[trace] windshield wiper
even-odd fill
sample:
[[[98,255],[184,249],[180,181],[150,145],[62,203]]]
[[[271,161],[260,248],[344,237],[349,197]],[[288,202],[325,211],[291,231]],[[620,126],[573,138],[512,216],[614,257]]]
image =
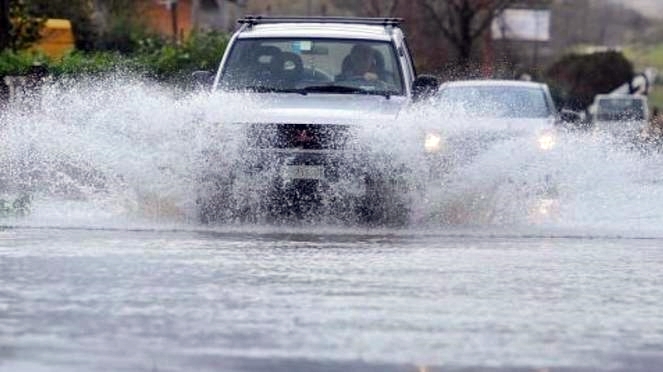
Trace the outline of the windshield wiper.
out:
[[[259,93],[267,93],[276,92],[279,90],[274,87],[257,85],[255,86],[245,86],[236,88],[236,90],[252,92]]]
[[[352,94],[379,95],[389,99],[392,93],[388,91],[382,91],[366,89],[360,87],[356,87],[341,85],[318,85],[314,86],[307,86],[303,88],[291,89],[287,89],[265,86],[246,86],[241,88],[242,91],[246,91],[258,93],[295,93],[303,95],[307,95],[309,93],[327,93]]]
[[[250,92],[257,93],[295,93],[299,94],[304,95],[308,94],[308,92],[302,89],[286,89],[274,87],[266,86],[246,86],[239,88],[235,88],[234,90]]]
[[[351,94],[381,95],[388,99],[390,98],[391,93],[386,91],[371,90],[358,87],[347,86],[343,85],[316,85],[312,86],[307,86],[300,89],[306,92],[315,93],[328,93]]]

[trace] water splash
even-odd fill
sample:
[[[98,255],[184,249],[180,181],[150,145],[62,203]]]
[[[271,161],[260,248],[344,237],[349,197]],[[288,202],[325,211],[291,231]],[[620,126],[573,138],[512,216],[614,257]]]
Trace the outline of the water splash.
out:
[[[128,76],[110,77],[56,82],[44,87],[43,94],[35,99],[9,105],[0,115],[0,185],[3,194],[30,193],[33,198],[32,214],[12,222],[39,225],[132,226],[138,223],[198,225],[195,199],[197,178],[201,172],[201,154],[206,148],[223,148],[222,158],[229,163],[241,152],[241,128],[228,123],[246,122],[261,104],[241,95],[220,97],[207,93],[183,93]],[[505,140],[485,149],[470,162],[454,168],[444,179],[429,180],[422,149],[422,133],[430,126],[444,127],[447,123],[433,109],[403,114],[395,123],[378,118],[361,129],[357,140],[375,151],[387,154],[413,171],[407,175],[416,186],[412,217],[415,227],[436,228],[448,226],[547,226],[584,229],[601,228],[623,231],[662,232],[663,210],[657,203],[663,195],[662,156],[656,152],[646,154],[621,147],[604,138],[585,133],[559,136],[554,150],[541,152],[530,137]],[[257,202],[262,189],[240,184],[232,192],[245,203]],[[352,185],[340,183],[331,193],[349,191]],[[476,132],[485,131],[487,123],[477,123]]]

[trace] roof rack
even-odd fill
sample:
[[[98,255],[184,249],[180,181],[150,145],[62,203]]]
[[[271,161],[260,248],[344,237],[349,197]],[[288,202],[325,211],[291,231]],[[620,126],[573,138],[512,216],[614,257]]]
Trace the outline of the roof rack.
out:
[[[335,23],[354,24],[377,25],[390,26],[394,27],[399,25],[405,21],[401,18],[390,18],[368,17],[351,17],[329,16],[259,16],[253,16],[249,15],[238,20],[239,25],[240,24],[251,26],[259,24],[274,23]]]

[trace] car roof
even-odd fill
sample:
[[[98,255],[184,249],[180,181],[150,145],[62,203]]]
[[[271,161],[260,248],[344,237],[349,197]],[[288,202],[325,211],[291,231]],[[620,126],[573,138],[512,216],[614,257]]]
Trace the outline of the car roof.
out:
[[[389,41],[391,40],[393,32],[399,32],[397,28],[390,26],[340,23],[324,23],[320,22],[302,23],[285,23],[277,23],[259,24],[248,27],[243,30],[238,34],[238,38],[288,38],[293,37],[297,38],[301,37],[306,38],[326,38],[359,39]]]
[[[494,86],[513,87],[517,87],[542,88],[546,86],[544,83],[533,82],[529,81],[519,80],[508,80],[486,79],[479,79],[475,80],[461,80],[444,82],[441,87],[477,86]]]

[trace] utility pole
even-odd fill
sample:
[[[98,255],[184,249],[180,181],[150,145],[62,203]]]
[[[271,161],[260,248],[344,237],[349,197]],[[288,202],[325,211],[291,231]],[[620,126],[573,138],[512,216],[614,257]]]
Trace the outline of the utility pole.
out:
[[[200,0],[192,0],[191,10],[192,30],[197,31],[199,30],[200,14]]]
[[[223,30],[223,31],[227,31],[229,29],[228,18],[228,4],[226,4],[226,0],[216,0],[218,10],[219,24],[219,28]]]
[[[178,29],[178,1],[176,0],[173,1],[171,0],[170,5],[171,17],[173,36],[173,43],[175,44],[177,43],[179,38],[178,37],[179,30]]]
[[[9,12],[9,0],[0,0],[0,51],[5,49],[9,47],[10,43],[10,37],[9,33],[11,25],[10,21]]]

